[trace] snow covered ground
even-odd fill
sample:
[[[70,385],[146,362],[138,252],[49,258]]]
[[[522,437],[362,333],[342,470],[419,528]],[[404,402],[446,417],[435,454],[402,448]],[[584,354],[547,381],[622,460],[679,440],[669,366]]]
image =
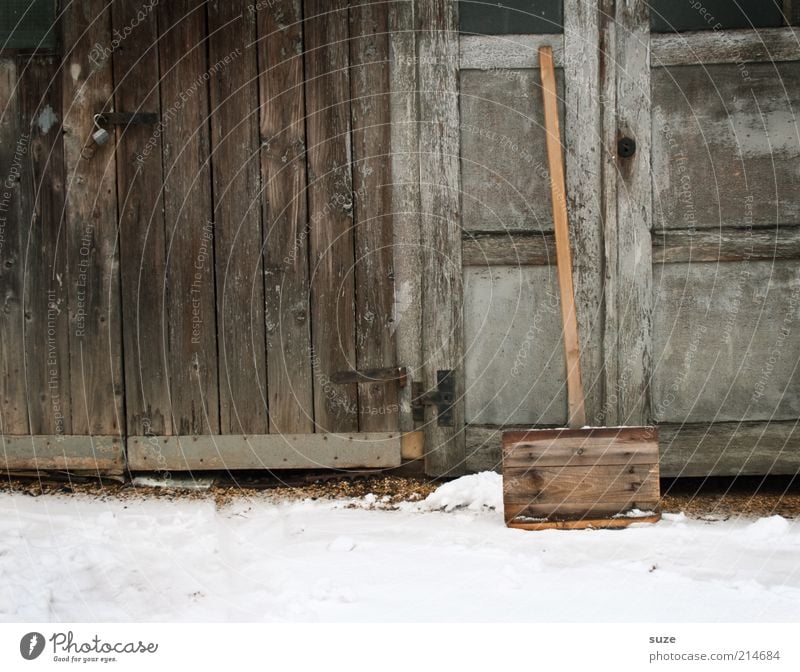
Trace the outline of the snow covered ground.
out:
[[[404,503],[399,510],[384,510],[373,495],[359,500],[274,502],[263,499],[241,499],[219,511],[211,500],[132,499],[103,501],[77,495],[32,497],[8,493],[0,494],[0,620],[5,621],[549,621],[800,621],[800,524],[779,517],[710,523],[668,513],[658,525],[639,525],[623,530],[525,532],[503,526],[499,476],[486,473],[447,484],[421,503]]]

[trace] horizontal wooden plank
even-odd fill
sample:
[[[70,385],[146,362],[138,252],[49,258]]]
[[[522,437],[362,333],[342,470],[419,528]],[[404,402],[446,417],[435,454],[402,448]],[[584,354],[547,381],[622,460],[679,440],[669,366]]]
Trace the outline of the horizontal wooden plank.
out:
[[[767,260],[800,259],[800,226],[782,226],[765,228],[726,227],[717,229],[675,230],[658,231],[653,234],[653,263],[725,262]]]
[[[732,422],[685,424],[658,424],[660,473],[662,477],[690,477],[756,475],[794,475],[800,471],[800,452],[795,447],[800,444],[800,420],[765,422]],[[488,470],[501,471],[501,439],[503,432],[515,429],[523,431],[520,427],[507,427],[471,425],[466,427],[468,471],[475,472]]]
[[[576,504],[569,502],[541,505],[506,502],[504,509],[505,520],[509,521],[519,518],[519,522],[540,520],[594,518],[609,518],[613,516],[622,516],[629,512],[632,517],[634,512],[642,514],[654,513],[660,511],[660,504],[658,500],[649,501],[641,500],[642,506],[638,506],[639,502],[635,496],[614,502],[604,501],[588,505],[584,503]]]
[[[540,512],[561,504],[584,505],[591,507],[599,504],[629,502],[641,509],[644,503],[655,503],[659,498],[658,464],[634,465],[515,468],[503,468],[503,490],[505,503],[526,504]]]
[[[556,440],[563,441],[565,445],[579,445],[586,441],[588,446],[603,440],[612,440],[619,443],[630,442],[638,443],[658,441],[658,432],[656,427],[650,426],[632,427],[623,426],[619,427],[588,427],[579,429],[565,428],[550,428],[527,430],[510,430],[504,433],[502,439],[505,447],[523,442],[548,444]]]
[[[571,438],[522,441],[505,444],[503,451],[503,469],[518,467],[618,465],[653,464],[658,461],[658,439],[655,435],[652,439],[645,440],[589,437],[585,438],[575,437]]]
[[[401,465],[401,434],[397,432],[382,433],[235,435],[172,436],[137,436],[128,438],[128,464],[131,471],[171,470],[268,469],[304,469],[321,468],[392,467]]]
[[[750,228],[732,226],[714,229],[662,229],[653,233],[653,263],[725,262],[796,259],[800,258],[800,225],[784,225],[780,227]],[[463,265],[467,267],[518,266],[546,266],[555,264],[555,246],[553,234],[549,232],[530,233],[526,232],[474,232],[464,234],[462,245]]]
[[[462,243],[463,266],[495,266],[499,265],[518,266],[527,265],[542,266],[555,264],[555,245],[554,236],[551,232],[527,233],[492,233],[484,234],[465,234]]]
[[[660,458],[662,475],[673,477],[703,477],[709,475],[728,476],[796,474],[800,471],[800,424],[798,420],[779,422],[735,422],[708,424],[660,425]]]
[[[792,27],[755,30],[749,29],[717,31],[704,31],[680,33],[651,34],[651,66],[687,65],[787,61],[800,60],[800,32]]]
[[[648,516],[605,518],[582,518],[575,520],[531,521],[507,521],[507,527],[535,531],[550,529],[611,529],[624,528],[636,523],[657,523],[661,518],[660,513]]]
[[[486,70],[508,68],[522,69],[529,68],[538,68],[538,49],[542,46],[552,46],[556,68],[563,66],[563,34],[507,34],[490,36],[484,35],[462,35],[459,40],[460,66],[462,70],[469,69]]]
[[[0,438],[0,471],[43,470],[90,471],[96,474],[110,475],[123,473],[125,462],[124,440],[117,436],[51,435],[6,436]]]

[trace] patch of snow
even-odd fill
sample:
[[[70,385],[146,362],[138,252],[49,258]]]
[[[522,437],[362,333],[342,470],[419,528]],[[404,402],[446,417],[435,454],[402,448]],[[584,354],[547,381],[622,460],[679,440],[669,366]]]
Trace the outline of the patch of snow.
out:
[[[349,500],[275,502],[266,496],[242,497],[219,509],[212,499],[98,499],[83,495],[30,497],[19,493],[0,493],[0,622],[268,621],[458,621],[635,622],[658,621],[800,621],[800,525],[778,517],[707,523],[668,512],[660,523],[617,530],[529,532],[504,527],[498,475],[483,474],[445,484],[424,502],[407,502],[397,510],[349,506]]]
[[[478,511],[482,509],[503,510],[502,476],[492,471],[486,471],[475,474],[464,476],[440,486],[419,505],[421,509],[431,511],[438,510],[451,511],[455,509],[464,508],[473,511]]]
[[[348,552],[353,550],[356,546],[355,542],[352,538],[345,536],[340,536],[328,545],[328,551],[341,552]]]
[[[789,521],[779,515],[772,516],[760,519],[747,526],[743,532],[743,536],[748,540],[758,542],[762,541],[766,542],[775,541],[779,538],[789,533],[790,527]]]

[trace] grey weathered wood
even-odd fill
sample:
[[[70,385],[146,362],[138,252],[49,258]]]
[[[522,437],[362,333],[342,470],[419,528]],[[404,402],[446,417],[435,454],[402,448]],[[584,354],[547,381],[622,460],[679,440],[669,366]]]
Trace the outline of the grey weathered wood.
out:
[[[294,0],[281,5],[280,19],[272,7],[263,6],[258,9],[258,36],[261,119],[261,158],[264,211],[264,245],[268,397],[270,432],[297,433],[312,433],[314,415],[310,331],[311,326],[309,298],[308,222],[306,164],[305,101],[303,83],[303,53],[302,0]]]
[[[596,428],[589,430],[542,429],[524,432],[506,432],[503,437],[503,468],[560,467],[576,466],[653,464],[658,461],[658,436],[654,427],[634,427],[630,428]]]
[[[28,436],[5,436],[0,439],[0,470],[52,470],[67,471],[85,470],[91,475],[121,475],[125,470],[125,453],[124,442],[119,436],[89,435],[30,435]]]
[[[165,252],[161,139],[151,125],[131,125],[117,132],[117,184],[119,200],[121,303],[123,325],[122,336],[124,355],[127,427],[129,433],[171,434],[172,428],[166,362],[168,316],[165,312]],[[114,102],[117,110],[139,112],[161,112],[158,87],[159,78],[156,17],[153,12],[144,12],[140,19],[141,0],[115,2],[112,14],[113,28],[122,34],[134,19],[138,25],[112,54],[115,81]]]
[[[776,228],[728,228],[701,230],[678,230],[656,231],[653,236],[653,263],[674,263],[721,262],[800,259],[800,227],[795,225]]]
[[[356,359],[355,336],[355,305],[353,215],[353,195],[351,169],[352,150],[349,101],[348,8],[346,0],[337,0],[332,3],[319,0],[306,0],[304,7],[305,49],[305,73],[307,113],[311,282],[311,296],[315,423],[317,431],[356,431],[358,424],[357,385],[332,385],[329,377],[335,372],[353,368]]]
[[[464,188],[462,199],[464,229],[468,231],[510,230],[553,231],[541,88],[538,70],[461,71],[460,82],[461,177]],[[564,119],[564,76],[560,69],[557,73],[560,118]]]
[[[23,224],[21,205],[22,194],[19,178],[25,165],[30,142],[19,122],[18,69],[14,55],[0,57],[0,230],[3,234],[0,249],[0,297],[3,307],[0,311],[0,431],[2,435],[29,433],[25,364],[23,340],[24,328],[23,295],[24,291],[24,246],[28,227]]]
[[[577,466],[503,468],[504,501],[508,504],[524,504],[528,512],[521,515],[547,515],[553,512],[553,507],[566,504],[574,506],[583,505],[583,512],[589,513],[596,504],[618,504],[617,512],[634,505],[643,510],[657,505],[659,497],[658,464],[652,461],[650,464]]]
[[[61,19],[64,44],[71,45],[62,66],[64,151],[66,174],[66,209],[69,270],[67,280],[70,317],[70,378],[72,409],[72,431],[76,434],[111,435],[124,432],[121,325],[117,222],[116,173],[115,142],[97,147],[90,137],[94,130],[93,115],[106,108],[112,96],[113,76],[111,62],[92,60],[93,49],[110,49],[111,33],[110,6],[103,0],[86,0],[65,5]]]
[[[216,338],[215,292],[213,243],[214,227],[211,218],[211,178],[209,164],[208,86],[206,80],[216,63],[207,63],[205,3],[200,0],[175,0],[158,5],[160,80],[163,131],[162,136],[165,175],[164,196],[167,247],[166,270],[167,309],[169,328],[168,370],[173,429],[178,434],[219,432],[218,373]],[[232,65],[219,64],[213,76],[225,77],[227,68],[236,67],[235,56]]]
[[[398,363],[406,366],[411,378],[420,379],[422,359],[421,292],[422,266],[420,217],[419,166],[416,37],[413,2],[392,2],[389,11],[390,40],[391,138],[392,209],[393,216],[395,293],[394,324]],[[412,431],[415,426],[411,409],[411,385],[398,390],[399,426],[404,431]]]
[[[552,233],[507,232],[507,233],[491,232],[465,234],[462,244],[463,266],[488,267],[501,265],[514,266],[538,266],[555,264],[555,241]]]
[[[223,433],[268,433],[266,349],[261,217],[259,199],[260,183],[257,52],[253,46],[256,36],[256,15],[239,4],[224,2],[208,2],[208,47],[210,65],[236,54],[235,64],[209,79],[213,189],[214,249],[216,268],[217,340],[219,375],[220,428]]]
[[[555,266],[541,267],[464,268],[464,302],[466,421],[470,423],[491,424],[525,423],[536,424],[564,424],[567,419],[564,352],[560,316],[560,307]]]
[[[650,103],[649,7],[644,0],[617,3],[613,29],[615,33],[615,122],[604,137],[606,153],[616,152],[616,143],[619,136],[635,138],[638,151],[630,158],[617,158],[614,166],[616,174],[606,173],[606,179],[613,182],[616,201],[616,222],[606,236],[606,257],[615,281],[606,293],[605,304],[616,303],[616,308],[606,312],[605,354],[616,359],[616,379],[606,384],[605,408],[616,409],[616,421],[603,414],[603,424],[646,425],[650,415],[648,383],[651,369],[652,255],[650,234],[652,205],[650,163],[651,130]]]
[[[800,316],[800,267],[796,261],[752,261],[715,265],[699,263],[656,265],[654,276],[654,355],[655,369],[652,382],[654,419],[659,422],[696,422],[750,420],[787,420],[800,417],[800,340],[795,335]]]
[[[422,288],[423,384],[428,391],[436,388],[438,370],[451,370],[454,376],[453,427],[438,426],[435,407],[427,405],[425,413],[426,473],[437,476],[458,475],[465,469],[463,340],[461,238],[459,118],[458,37],[457,3],[452,0],[417,0],[415,6],[418,34],[420,179],[422,224],[423,282]]]
[[[691,229],[748,226],[767,226],[800,222],[800,175],[796,169],[799,139],[793,112],[800,104],[800,63],[748,64],[744,70],[736,65],[724,65],[654,68],[652,72],[653,111],[653,151],[652,156],[655,229]]]
[[[65,233],[64,208],[64,159],[61,126],[61,86],[58,60],[52,57],[32,57],[19,62],[19,94],[20,130],[27,138],[24,152],[19,153],[22,171],[22,223],[25,230],[25,243],[22,256],[24,287],[23,309],[24,317],[24,367],[30,428],[22,433],[65,435],[72,433],[73,399],[70,392],[70,335],[68,293],[70,272]],[[18,148],[16,139],[11,147]]]
[[[768,62],[791,61],[800,60],[800,34],[796,28],[779,28],[689,32],[677,34],[669,33],[651,35],[651,60],[653,66],[690,65],[706,65],[720,63],[729,63],[736,64],[763,61]]]
[[[566,193],[569,218],[574,278],[574,289],[581,349],[581,369],[585,399],[585,411],[588,424],[600,424],[604,393],[602,326],[603,316],[603,221],[600,197],[602,190],[602,157],[596,146],[601,135],[602,106],[600,98],[600,37],[597,0],[564,0],[564,73],[565,87],[564,124],[566,176]]]
[[[704,477],[709,475],[730,476],[774,474],[796,475],[800,467],[800,452],[796,449],[800,438],[800,424],[795,420],[780,422],[739,422],[707,424],[660,425],[660,437],[661,471],[664,476]]]
[[[618,233],[616,178],[616,103],[617,99],[616,78],[616,43],[615,4],[613,0],[599,0],[598,28],[600,49],[598,53],[600,114],[601,189],[599,193],[600,206],[603,225],[603,321],[602,325],[603,359],[603,405],[596,420],[598,425],[619,423],[618,395],[619,361],[617,350],[617,303],[618,281],[617,264],[618,254],[616,242]]]
[[[394,330],[393,216],[391,210],[391,141],[388,3],[379,0],[354,5],[350,9],[350,79],[352,124],[356,298],[356,359],[359,370],[393,366],[397,363]],[[359,430],[364,431],[390,431],[398,428],[397,386],[390,384],[361,384],[358,391],[359,407]]]
[[[564,36],[559,34],[540,34],[534,35],[510,34],[508,35],[462,35],[459,40],[459,60],[461,70],[493,70],[517,68],[533,69],[538,67],[538,49],[542,46],[552,46],[555,65],[560,68],[565,62],[564,47]],[[567,5],[565,3],[565,25],[568,17]],[[590,35],[585,35],[586,38],[591,39]],[[569,29],[565,26],[565,32]]]
[[[659,424],[660,473],[662,477],[690,477],[778,474],[795,475],[800,467],[800,453],[795,449],[800,437],[800,424],[795,420],[765,422],[726,422],[687,424]],[[501,452],[502,432],[523,427],[470,426],[466,428],[467,439],[468,467],[471,472],[489,470],[500,471],[502,462]]]
[[[344,469],[364,467],[383,468],[401,465],[401,436],[399,432],[356,433],[341,433],[200,436],[150,437],[128,437],[128,467],[133,471],[166,470],[275,469],[307,469],[330,468]]]

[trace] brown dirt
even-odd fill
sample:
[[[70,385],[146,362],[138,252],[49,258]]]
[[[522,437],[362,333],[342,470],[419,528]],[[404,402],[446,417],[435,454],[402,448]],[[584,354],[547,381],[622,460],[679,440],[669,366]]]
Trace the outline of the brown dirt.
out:
[[[437,482],[420,478],[381,476],[332,477],[328,475],[315,482],[312,475],[304,478],[311,481],[292,485],[260,479],[242,480],[240,484],[223,478],[206,490],[190,490],[144,487],[126,483],[78,482],[74,480],[43,480],[27,478],[0,477],[0,492],[18,492],[33,496],[45,494],[85,494],[102,500],[135,498],[196,499],[212,499],[219,508],[240,499],[256,498],[277,501],[361,498],[370,493],[375,495],[380,507],[391,508],[402,501],[420,501],[438,487]],[[662,508],[664,512],[683,512],[690,517],[707,520],[724,520],[740,517],[756,517],[779,515],[789,518],[800,518],[800,487],[785,481],[738,485],[727,482],[697,486],[690,482],[674,481],[663,486]]]

